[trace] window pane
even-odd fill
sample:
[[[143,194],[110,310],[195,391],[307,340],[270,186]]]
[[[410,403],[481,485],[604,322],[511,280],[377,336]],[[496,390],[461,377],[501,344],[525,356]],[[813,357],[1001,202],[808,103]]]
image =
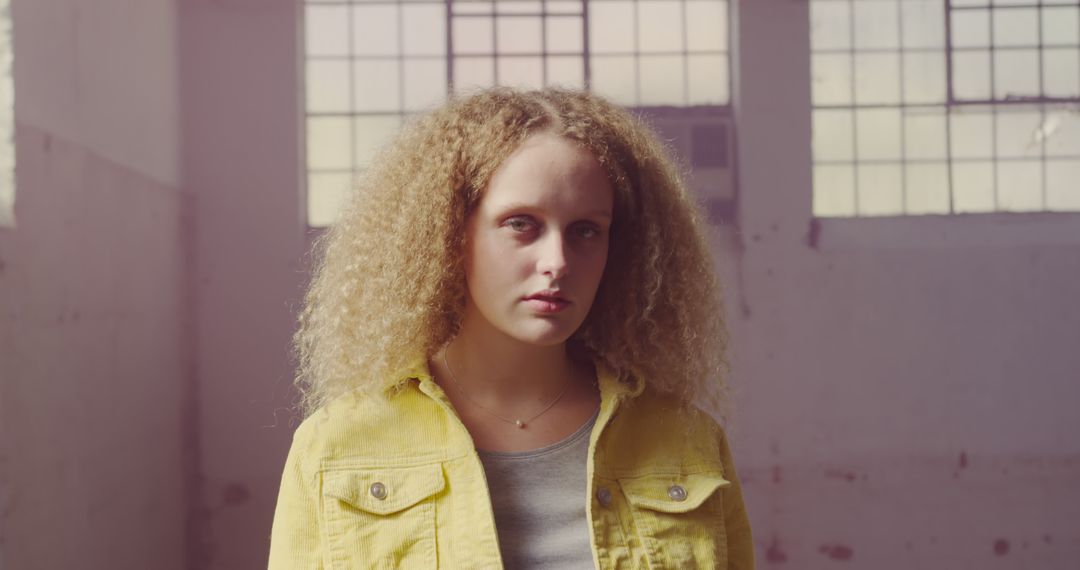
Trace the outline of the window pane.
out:
[[[591,85],[593,90],[610,98],[617,103],[630,106],[638,105],[636,64],[633,57],[615,56],[593,56],[591,60]]]
[[[813,50],[838,49],[848,49],[852,46],[851,29],[851,3],[847,0],[833,1],[817,0],[810,3],[811,15],[811,41]]]
[[[590,49],[593,54],[616,53],[630,54],[635,50],[634,37],[635,28],[634,9],[632,2],[626,1],[613,1],[611,2],[590,2],[589,7],[590,18],[589,22]]]
[[[558,18],[549,18],[546,25],[547,53],[583,53],[583,25],[581,17],[562,17]]]
[[[889,164],[885,165],[860,165],[857,172],[858,202],[859,213],[867,215],[895,215],[903,213],[902,170],[900,164]]]
[[[640,73],[639,84],[641,105],[685,105],[684,76],[683,61],[681,57],[665,56],[641,56],[639,64]]]
[[[949,214],[949,171],[946,162],[924,164],[908,164],[905,168],[905,214]]]
[[[501,1],[495,1],[494,3],[497,13],[502,14],[539,14],[541,10],[541,2],[537,0],[516,0],[511,2]]]
[[[1080,8],[1073,7],[1044,8],[1042,26],[1044,45],[1058,45],[1077,46],[1080,42]]]
[[[961,11],[953,11],[951,16],[952,26],[952,42],[954,47],[974,47],[981,48],[990,46],[990,23],[988,11],[976,10],[965,10]]]
[[[307,121],[306,137],[307,164],[309,170],[328,169],[348,169],[352,168],[351,155],[351,143],[350,120],[346,117],[309,117]]]
[[[478,54],[492,54],[494,50],[493,27],[493,22],[491,18],[479,17],[461,17],[452,19],[453,48],[455,55]]]
[[[928,159],[945,160],[948,156],[946,143],[947,138],[945,114],[941,111],[907,114],[904,119],[904,128],[905,156],[909,159]]]
[[[400,109],[399,68],[399,63],[394,60],[381,61],[377,60],[369,61],[354,61],[354,109],[361,112],[370,111],[396,111]]]
[[[963,213],[990,212],[995,208],[993,174],[993,164],[989,162],[962,162],[953,164],[952,169],[952,183],[955,213]]]
[[[349,69],[348,62],[344,60],[308,60],[305,65],[306,69],[305,88],[306,107],[309,112],[319,113],[326,112],[346,112],[350,111],[349,90]]]
[[[547,85],[559,85],[572,88],[584,88],[584,63],[582,58],[578,56],[551,56],[547,58]]]
[[[815,216],[824,217],[834,216],[839,217],[846,217],[855,215],[855,178],[853,166],[815,165],[814,170],[813,212]]]
[[[1053,211],[1080,210],[1080,186],[1077,182],[1080,178],[1080,160],[1051,160],[1046,162],[1047,198],[1047,208]]]
[[[499,55],[510,54],[529,54],[538,55],[542,54],[541,23],[539,18],[525,17],[514,17],[512,18],[501,18],[497,20],[496,41],[497,50]]]
[[[903,80],[904,84],[904,103],[936,103],[945,104],[947,97],[945,54],[941,52],[918,53],[905,53],[903,62],[904,68]]]
[[[902,157],[901,136],[901,117],[899,109],[860,109],[855,112],[856,128],[857,157],[861,160],[898,160]]]
[[[1023,9],[995,10],[993,14],[994,32],[993,40],[995,47],[1034,47],[1038,45],[1039,35],[1038,9]]]
[[[728,51],[727,3],[714,0],[690,0],[686,2],[687,44],[688,51]]]
[[[341,208],[349,195],[352,184],[352,177],[349,172],[343,173],[310,173],[308,177],[307,194],[308,224],[317,227],[322,227],[332,224],[337,218]]]
[[[356,144],[354,155],[356,165],[361,166],[369,164],[377,151],[384,145],[400,130],[401,120],[398,115],[375,115],[373,116],[354,117],[354,124]]]
[[[874,53],[872,54],[856,54],[855,58],[856,72],[855,70],[856,84],[855,95],[857,104],[892,104],[899,103],[901,98],[900,77],[900,59],[898,53],[888,53],[882,54]]]
[[[728,62],[726,57],[722,55],[691,55],[687,57],[689,97],[687,105],[718,105],[727,104],[730,100],[728,72],[727,66]]]
[[[990,70],[990,51],[980,51],[978,52],[958,52],[953,54],[953,82],[954,96],[960,100],[987,100],[991,99]]]
[[[998,188],[998,210],[1017,212],[1041,210],[1043,206],[1042,201],[1042,174],[1041,163],[1037,161],[1002,161],[997,164]]]
[[[865,48],[899,48],[899,8],[897,0],[877,0],[870,2],[853,2],[854,34],[854,45],[856,49]]]
[[[638,4],[638,21],[639,49],[643,52],[670,52],[682,50],[683,29],[681,3],[668,0],[655,1],[641,0]]]
[[[1043,76],[1044,94],[1048,97],[1073,98],[1080,97],[1080,48],[1070,49],[1046,49],[1043,53]]]
[[[399,53],[398,32],[399,27],[397,7],[392,5],[358,5],[353,7],[353,27],[352,34],[354,55],[395,55]]]
[[[1037,50],[1013,50],[1009,51],[996,51],[994,55],[994,99],[1004,99],[1040,96],[1041,92],[1039,77],[1039,59]]]
[[[1047,117],[1041,129],[1040,138],[1045,139],[1046,150],[1047,156],[1064,157],[1080,157],[1080,116],[1075,113],[1057,112]]]
[[[413,111],[427,108],[436,105],[444,100],[448,92],[446,72],[446,61],[442,59],[432,59],[428,60],[407,60],[403,61],[404,77],[404,106],[405,110]]]
[[[854,159],[854,119],[853,112],[849,110],[816,110],[813,114],[812,141],[813,147],[813,156],[815,161],[850,161]]]
[[[849,55],[837,54],[830,54],[826,55],[812,55],[812,88],[813,104],[819,105],[852,104],[852,92],[851,73],[852,59]]]
[[[521,57],[509,56],[497,58],[498,84],[505,86],[511,86],[528,89],[539,88],[543,86],[542,57]]]
[[[305,35],[306,51],[309,56],[341,56],[348,55],[349,51],[348,13],[346,6],[309,6],[305,7]]]
[[[1038,157],[1041,153],[1041,145],[1036,135],[1042,122],[1041,115],[1036,112],[1002,112],[996,115],[996,151],[998,157],[1007,158]]]
[[[455,57],[454,62],[454,91],[465,91],[475,88],[486,88],[494,85],[494,58],[486,57]]]
[[[446,11],[444,5],[421,4],[419,5],[406,5],[402,7],[404,20],[403,33],[404,53],[408,55],[446,55]]]
[[[987,159],[992,157],[992,143],[993,139],[992,126],[992,116],[988,114],[954,114],[950,116],[951,126],[950,138],[952,145],[952,157],[964,159],[972,158]]]
[[[902,11],[903,33],[902,43],[905,48],[941,48],[945,47],[944,14],[944,9],[940,0],[903,0],[901,4]]]

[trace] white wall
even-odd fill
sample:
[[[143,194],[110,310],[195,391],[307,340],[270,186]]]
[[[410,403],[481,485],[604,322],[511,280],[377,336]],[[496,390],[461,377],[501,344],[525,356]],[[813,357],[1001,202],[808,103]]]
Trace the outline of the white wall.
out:
[[[75,0],[15,0],[12,5],[14,24],[17,172],[16,229],[0,229],[0,545],[0,567],[21,570],[72,568],[184,569],[185,516],[184,397],[189,378],[186,305],[185,196],[178,190],[175,19],[169,0],[113,0],[89,4]]]

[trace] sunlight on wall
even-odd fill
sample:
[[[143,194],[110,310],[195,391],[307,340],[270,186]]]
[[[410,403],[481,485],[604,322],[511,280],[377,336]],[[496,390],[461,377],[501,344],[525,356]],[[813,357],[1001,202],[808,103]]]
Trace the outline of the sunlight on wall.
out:
[[[14,215],[15,183],[14,173],[15,163],[14,134],[14,93],[12,81],[12,57],[11,34],[10,0],[0,0],[0,227],[14,227],[15,223]]]
[[[502,0],[495,2],[484,0],[379,0],[353,4],[339,0],[305,0],[307,197],[309,226],[324,226],[332,221],[354,178],[408,117],[438,104],[451,92],[502,84],[530,88],[552,85],[591,89],[627,106],[716,106],[730,104],[728,0]]]
[[[811,0],[814,185],[814,213],[818,216],[846,217],[855,216],[1041,211],[1080,211],[1080,50],[1080,4],[1074,0],[1012,0],[1007,2],[979,0]]]

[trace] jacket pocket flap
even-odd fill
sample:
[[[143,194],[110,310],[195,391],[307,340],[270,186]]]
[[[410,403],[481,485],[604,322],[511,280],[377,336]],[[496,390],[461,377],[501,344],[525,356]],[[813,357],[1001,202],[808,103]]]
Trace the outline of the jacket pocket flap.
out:
[[[718,471],[685,475],[675,474],[649,475],[618,480],[630,504],[637,507],[667,513],[685,513],[700,507],[717,489],[731,484]]]
[[[324,473],[324,494],[342,501],[358,509],[377,515],[388,515],[408,508],[442,491],[445,487],[445,479],[440,464],[412,467],[399,467],[364,470],[329,471]]]

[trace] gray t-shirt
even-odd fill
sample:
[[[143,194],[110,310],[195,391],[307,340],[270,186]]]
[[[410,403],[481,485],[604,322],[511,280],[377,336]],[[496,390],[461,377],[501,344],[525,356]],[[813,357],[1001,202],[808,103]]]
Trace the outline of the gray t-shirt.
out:
[[[557,569],[594,569],[586,511],[587,497],[587,466],[589,437],[598,415],[598,411],[576,431],[562,441],[543,448],[521,452],[478,451],[484,467],[492,502],[500,549],[505,567],[512,570]]]

